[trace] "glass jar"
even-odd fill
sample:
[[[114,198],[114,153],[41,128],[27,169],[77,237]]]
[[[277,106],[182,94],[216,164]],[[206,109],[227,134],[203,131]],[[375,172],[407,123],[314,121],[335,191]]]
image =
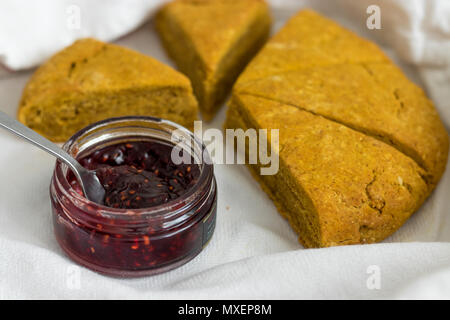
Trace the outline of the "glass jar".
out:
[[[120,143],[151,140],[156,140],[178,146],[191,155],[200,170],[199,178],[195,184],[181,196],[164,204],[144,209],[115,209],[91,202],[74,190],[68,180],[68,167],[57,160],[51,183],[50,190],[53,218],[54,230],[57,241],[70,258],[80,264],[98,272],[109,275],[125,277],[152,275],[170,270],[186,263],[200,253],[210,239],[214,231],[216,216],[217,190],[212,164],[204,145],[198,141],[191,132],[176,124],[169,121],[148,117],[123,117],[101,121],[82,130],[73,136],[62,148],[78,159],[105,147]]]

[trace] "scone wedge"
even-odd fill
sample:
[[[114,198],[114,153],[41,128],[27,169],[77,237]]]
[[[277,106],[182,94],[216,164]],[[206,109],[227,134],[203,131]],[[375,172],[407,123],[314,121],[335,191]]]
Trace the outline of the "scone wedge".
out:
[[[275,175],[260,175],[260,165],[250,165],[251,171],[275,203],[278,209],[298,234],[300,242],[306,247],[324,247],[340,245],[377,242],[382,240],[398,229],[421,205],[429,193],[429,188],[423,178],[424,170],[414,161],[393,147],[374,138],[337,123],[301,110],[292,106],[245,94],[233,95],[228,114],[226,128],[279,129],[279,172]]]
[[[249,61],[264,44],[270,32],[271,20],[267,4],[262,0],[176,0],[164,5],[157,15],[155,24],[164,45],[169,55],[173,58],[179,69],[190,78],[204,119],[209,121],[214,115],[228,94],[234,82]]]
[[[77,131],[91,123],[112,117],[132,115],[141,115],[159,117],[174,121],[191,129],[198,114],[198,105],[192,90],[189,79],[180,73],[152,58],[126,48],[92,39],[83,39],[78,41],[55,55],[35,72],[25,87],[18,111],[18,117],[21,122],[55,142],[64,142]]]
[[[416,211],[436,186],[445,170],[449,148],[448,134],[435,108],[422,89],[410,81],[387,57],[377,46],[311,10],[303,10],[294,16],[266,45],[244,71],[234,87],[226,124],[228,128],[280,129],[280,172],[273,176],[259,176],[256,165],[252,169],[265,190],[274,200],[279,210],[289,221],[304,247],[323,247],[346,244],[369,243],[380,241],[394,232]]]

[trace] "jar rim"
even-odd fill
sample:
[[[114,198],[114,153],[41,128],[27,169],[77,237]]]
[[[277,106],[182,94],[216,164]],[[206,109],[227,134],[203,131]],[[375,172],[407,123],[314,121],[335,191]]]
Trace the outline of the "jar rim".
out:
[[[125,123],[130,121],[139,122],[160,124],[170,126],[189,138],[201,149],[201,162],[195,165],[201,166],[200,175],[195,184],[187,190],[187,192],[178,197],[160,205],[147,208],[135,209],[126,209],[112,208],[89,200],[85,197],[80,195],[72,186],[67,179],[67,175],[63,173],[63,168],[66,164],[57,161],[55,169],[55,177],[58,182],[62,184],[61,190],[65,196],[72,198],[89,208],[98,214],[99,212],[104,217],[115,219],[133,219],[137,216],[147,220],[152,218],[157,219],[163,216],[166,218],[176,217],[192,208],[199,199],[199,195],[205,187],[212,185],[214,173],[213,165],[206,147],[193,133],[184,127],[174,122],[168,120],[147,116],[126,116],[105,119],[89,125],[80,130],[71,137],[67,142],[63,144],[63,149],[71,154],[71,147],[75,146],[80,139],[109,125]],[[184,203],[185,205],[180,207],[180,203]]]

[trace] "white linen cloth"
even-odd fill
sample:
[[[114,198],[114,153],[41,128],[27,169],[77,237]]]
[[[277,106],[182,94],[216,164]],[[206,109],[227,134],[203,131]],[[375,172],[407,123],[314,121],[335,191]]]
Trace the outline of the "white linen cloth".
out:
[[[52,157],[3,131],[0,135],[0,299],[20,298],[139,299],[173,298],[178,299],[242,298],[287,299],[404,298],[450,298],[450,171],[446,172],[437,189],[420,210],[394,235],[380,244],[304,250],[297,242],[297,237],[244,167],[236,165],[217,165],[215,169],[219,191],[217,228],[210,244],[196,259],[177,269],[161,275],[136,279],[121,279],[106,277],[76,265],[64,255],[53,236],[48,188],[54,162]],[[275,1],[271,2],[276,20],[275,29],[283,25],[286,19],[302,7],[312,7],[382,45],[412,79],[426,88],[436,104],[448,129],[450,121],[450,2],[443,0],[343,0]],[[0,60],[10,69],[24,69],[40,63],[52,53],[81,36],[93,36],[106,40],[113,40],[136,28],[150,16],[160,1],[127,1],[47,0],[43,1],[3,0],[0,4]],[[0,108],[14,116],[24,84],[32,73],[28,71],[13,72],[2,70],[0,74]],[[150,23],[117,42],[169,63]],[[366,29],[366,8],[372,4],[380,5],[382,30]],[[67,7],[75,4],[81,8],[81,30],[67,30]],[[224,109],[209,126],[220,128],[224,119]]]

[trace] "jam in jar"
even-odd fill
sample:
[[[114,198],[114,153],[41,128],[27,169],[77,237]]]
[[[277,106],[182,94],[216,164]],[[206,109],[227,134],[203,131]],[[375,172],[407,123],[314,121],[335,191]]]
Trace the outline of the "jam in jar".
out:
[[[187,130],[169,121],[147,117],[126,117],[105,120],[83,129],[62,146],[86,168],[95,171],[106,192],[103,203],[95,203],[86,199],[78,182],[67,166],[57,161],[50,188],[55,236],[60,245],[70,258],[93,270],[110,275],[124,277],[150,275],[170,270],[187,262],[201,252],[212,236],[215,225],[217,194],[213,168],[205,147]],[[171,158],[175,145],[180,148],[189,155],[190,161],[175,163]]]

